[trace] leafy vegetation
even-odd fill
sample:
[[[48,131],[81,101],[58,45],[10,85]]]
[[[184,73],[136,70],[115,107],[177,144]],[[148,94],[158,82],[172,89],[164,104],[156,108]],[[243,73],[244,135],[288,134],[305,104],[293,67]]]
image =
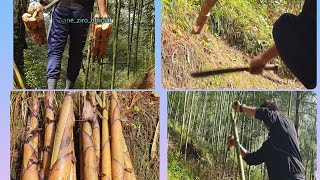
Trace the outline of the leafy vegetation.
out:
[[[237,160],[235,150],[226,148],[226,140],[231,132],[231,128],[230,113],[234,110],[230,107],[234,101],[238,100],[245,104],[257,107],[266,99],[274,101],[279,108],[280,113],[289,118],[295,126],[297,131],[300,144],[300,151],[306,172],[306,179],[312,180],[316,179],[315,175],[316,169],[316,104],[317,100],[315,94],[311,92],[301,92],[296,92],[170,92],[168,98],[168,130],[169,134],[168,153],[168,168],[169,179],[176,177],[171,174],[177,173],[181,177],[187,177],[191,179],[236,179],[239,175]],[[239,112],[236,116],[240,142],[248,151],[253,152],[257,150],[267,138],[268,132],[260,121]],[[248,166],[244,162],[245,178],[254,180],[267,179],[267,172],[264,165],[252,166]],[[176,161],[179,161],[178,167]]]
[[[106,57],[103,61],[103,66],[90,60],[89,67],[86,66],[88,61],[86,57],[88,52],[89,38],[87,40],[86,46],[83,51],[83,64],[74,88],[82,89],[84,87],[93,89],[102,88],[139,88],[146,83],[143,79],[150,75],[154,68],[154,0],[131,0],[130,3],[127,1],[120,1],[119,7],[115,1],[108,2],[108,11],[115,24],[117,10],[120,10],[117,45],[114,53],[113,53],[114,39],[116,30],[114,25],[107,50]],[[28,48],[24,50],[24,64],[20,70],[27,87],[31,89],[41,89],[46,88],[46,70],[47,56],[46,58],[47,46],[40,47],[35,45],[27,38]],[[62,69],[60,79],[58,83],[58,88],[65,89],[65,80],[68,55],[68,43],[62,59]],[[93,14],[98,13],[98,7],[96,6]],[[113,73],[112,68],[115,73],[113,85],[112,82]],[[89,71],[89,75],[86,79],[86,71]],[[116,59],[113,62],[113,54],[115,54]],[[155,87],[145,87],[149,89]],[[154,75],[151,80],[154,81]]]
[[[279,0],[275,1],[265,0],[235,0],[231,1],[225,0],[219,0],[211,10],[211,14],[207,22],[202,31],[199,35],[190,34],[199,12],[204,1],[167,0],[163,0],[162,13],[162,75],[164,87],[169,89],[178,88],[210,89],[215,88],[260,89],[291,89],[302,88],[299,83],[279,59],[275,59],[272,63],[280,64],[280,70],[274,74],[266,71],[263,76],[255,76],[244,73],[225,74],[198,79],[191,78],[190,73],[199,71],[203,71],[241,66],[248,66],[253,57],[261,53],[273,43],[272,30],[274,22],[284,13],[289,13],[298,14],[302,8],[303,1],[297,0]]]

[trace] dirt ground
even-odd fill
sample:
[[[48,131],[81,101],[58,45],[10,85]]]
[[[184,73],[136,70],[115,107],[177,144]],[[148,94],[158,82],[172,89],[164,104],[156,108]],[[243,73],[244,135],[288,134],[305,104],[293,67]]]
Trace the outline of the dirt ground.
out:
[[[193,78],[190,74],[194,72],[199,72],[208,70],[229,68],[249,65],[251,58],[235,47],[231,47],[223,40],[219,37],[213,35],[206,30],[198,35],[193,35],[189,32],[181,32],[178,27],[171,25],[175,23],[167,19],[169,18],[163,18],[162,29],[162,86],[166,89],[305,89],[303,85],[295,78],[289,78],[284,76],[281,70],[276,74],[274,72],[266,71],[261,75],[252,75],[248,72],[242,72],[211,76],[203,78]]]

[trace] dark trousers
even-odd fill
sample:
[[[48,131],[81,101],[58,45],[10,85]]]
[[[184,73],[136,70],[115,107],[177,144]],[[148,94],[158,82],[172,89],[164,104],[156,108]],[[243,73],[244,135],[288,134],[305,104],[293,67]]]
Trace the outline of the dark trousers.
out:
[[[47,65],[47,79],[58,79],[60,75],[61,69],[61,63],[62,55],[64,51],[67,41],[68,36],[70,35],[68,66],[67,67],[67,79],[71,81],[71,82],[75,82],[79,73],[81,67],[82,57],[82,52],[85,45],[86,39],[88,33],[89,23],[72,23],[70,21],[72,18],[75,22],[79,19],[85,18],[90,20],[91,12],[87,10],[78,11],[70,9],[65,7],[57,6],[53,11],[51,24],[49,28],[48,41],[48,47],[47,56],[48,60]]]
[[[307,18],[302,16],[296,16],[292,14],[283,14],[276,22],[273,29],[273,37],[278,51],[281,58],[285,64],[289,69],[302,83],[306,88],[311,89],[315,88],[316,84],[316,25]]]

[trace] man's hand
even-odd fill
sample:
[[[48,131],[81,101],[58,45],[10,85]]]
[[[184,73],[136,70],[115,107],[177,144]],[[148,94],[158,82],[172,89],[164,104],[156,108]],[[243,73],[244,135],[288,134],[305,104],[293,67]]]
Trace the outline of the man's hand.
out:
[[[104,0],[97,0],[99,11],[102,18],[107,18],[108,16],[107,5],[108,1]]]
[[[239,101],[235,101],[232,105],[232,108],[237,112],[241,112],[240,105],[241,107],[241,103]]]
[[[101,16],[103,19],[107,19],[109,16],[107,12],[105,12],[101,14]]]
[[[278,56],[278,52],[276,46],[274,44],[269,48],[265,51],[265,52],[258,56],[257,56],[251,61],[250,66],[250,70],[249,70],[251,74],[262,74],[264,68],[267,63],[271,61],[271,60],[277,56]]]
[[[234,147],[236,142],[235,141],[234,137],[231,135],[227,138],[227,141],[228,149],[230,149],[230,147]],[[239,144],[240,152],[243,159],[247,154],[249,152],[243,147],[241,146],[243,145]]]
[[[266,60],[261,57],[263,56],[257,56],[251,61],[250,66],[250,70],[248,71],[252,74],[262,74],[264,68],[266,64]]]
[[[231,134],[229,137],[228,135],[227,142],[228,148],[235,146],[235,140],[233,136]]]

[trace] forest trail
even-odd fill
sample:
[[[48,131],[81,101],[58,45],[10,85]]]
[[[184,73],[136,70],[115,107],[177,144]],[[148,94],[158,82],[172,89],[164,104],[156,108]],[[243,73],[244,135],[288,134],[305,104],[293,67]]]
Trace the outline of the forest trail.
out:
[[[252,75],[248,72],[242,72],[211,76],[203,78],[194,78],[190,76],[190,73],[219,69],[229,68],[243,66],[248,66],[252,58],[251,58],[236,47],[231,47],[227,42],[217,35],[214,34],[207,29],[208,25],[205,26],[201,34],[195,35],[191,33],[193,19],[186,26],[186,27],[190,26],[189,31],[184,31],[177,25],[167,17],[164,17],[162,23],[162,80],[163,88],[168,89],[305,89],[304,87],[296,78],[290,79],[281,75],[281,70],[276,74],[270,71],[266,71],[261,75]],[[196,13],[191,13],[196,18]]]

